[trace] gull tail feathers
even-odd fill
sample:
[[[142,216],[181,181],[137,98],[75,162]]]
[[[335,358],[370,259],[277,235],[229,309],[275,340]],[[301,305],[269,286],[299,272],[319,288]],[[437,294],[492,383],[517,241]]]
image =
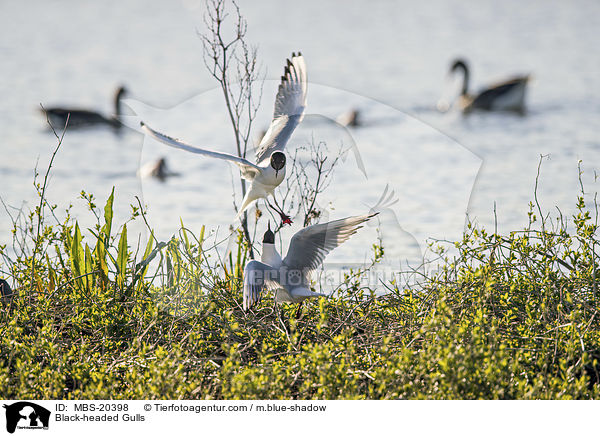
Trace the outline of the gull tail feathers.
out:
[[[246,199],[242,205],[239,210],[234,220],[234,222],[241,220],[241,218],[244,212],[250,205],[250,203],[253,201],[247,201]]]
[[[235,219],[236,222],[241,219],[242,215],[249,207],[251,205],[253,201],[257,200],[260,197],[257,197],[253,192],[251,187],[247,192],[240,207]]]

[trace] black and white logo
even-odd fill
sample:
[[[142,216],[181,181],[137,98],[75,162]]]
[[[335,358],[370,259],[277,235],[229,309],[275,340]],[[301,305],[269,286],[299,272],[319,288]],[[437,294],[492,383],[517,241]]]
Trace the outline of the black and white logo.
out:
[[[6,428],[9,433],[14,433],[16,429],[48,429],[49,421],[51,412],[45,408],[34,403],[25,401],[21,401],[8,405],[4,405],[6,417]]]

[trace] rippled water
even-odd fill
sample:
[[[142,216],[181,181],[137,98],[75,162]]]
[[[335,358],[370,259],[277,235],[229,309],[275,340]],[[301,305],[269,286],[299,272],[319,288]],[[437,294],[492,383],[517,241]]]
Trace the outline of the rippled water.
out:
[[[328,191],[319,201],[333,219],[364,212],[375,203],[388,183],[400,200],[393,209],[398,226],[384,226],[391,254],[402,260],[425,250],[426,237],[457,239],[464,228],[465,214],[485,225],[494,226],[494,202],[500,231],[525,226],[540,155],[550,155],[543,161],[538,192],[542,207],[551,212],[558,206],[566,215],[573,210],[579,186],[577,161],[582,160],[583,178],[589,199],[597,189],[595,174],[599,167],[600,57],[597,48],[600,8],[597,2],[401,2],[367,2],[342,5],[311,0],[294,3],[262,0],[240,3],[248,22],[248,39],[256,45],[267,77],[256,132],[266,127],[271,115],[277,79],[290,52],[301,50],[305,56],[309,75],[308,118],[293,136],[292,146],[325,139],[330,147],[355,145],[368,175],[362,174],[353,153],[342,163]],[[41,2],[3,2],[0,6],[1,52],[0,149],[0,195],[7,205],[34,207],[33,167],[44,170],[56,142],[36,108],[60,104],[94,108],[110,114],[113,89],[123,83],[129,88],[132,108],[153,126],[192,143],[232,153],[231,133],[220,96],[204,65],[198,31],[204,31],[200,2]],[[179,226],[180,216],[191,229],[227,227],[233,218],[231,186],[235,168],[164,147],[127,128],[119,134],[107,129],[69,131],[52,170],[48,197],[63,208],[72,201],[76,216],[87,216],[83,202],[77,199],[80,190],[94,193],[102,203],[115,185],[118,220],[125,219],[136,194],[149,206],[151,224],[162,238],[168,238]],[[470,60],[473,89],[512,73],[532,73],[535,79],[529,91],[527,115],[477,114],[465,117],[455,113],[439,114],[433,109],[444,88],[448,64],[458,54]],[[171,168],[182,175],[163,183],[136,177],[139,165],[165,155]],[[341,261],[363,261],[377,233],[369,227],[332,258]],[[355,106],[365,118],[365,127],[346,130],[321,122]],[[0,213],[0,242],[9,242],[10,218]],[[294,231],[287,229],[284,240]]]

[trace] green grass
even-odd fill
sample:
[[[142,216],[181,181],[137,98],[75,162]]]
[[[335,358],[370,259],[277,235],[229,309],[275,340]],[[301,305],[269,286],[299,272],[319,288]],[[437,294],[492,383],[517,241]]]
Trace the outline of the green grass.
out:
[[[15,296],[0,303],[0,397],[42,399],[528,399],[576,399],[599,398],[598,375],[600,355],[596,250],[597,214],[587,209],[582,196],[577,200],[578,212],[567,221],[542,220],[531,204],[529,228],[500,235],[470,226],[460,242],[442,245],[442,267],[422,277],[417,284],[400,289],[392,283],[384,296],[360,287],[361,270],[348,277],[334,297],[305,304],[300,318],[295,318],[296,307],[282,305],[280,320],[268,295],[253,312],[242,312],[240,280],[248,249],[241,240],[225,268],[217,268],[203,233],[196,235],[184,228],[169,241],[159,242],[152,237],[145,248],[131,243],[126,226],[113,223],[113,192],[102,209],[96,206],[94,197],[83,193],[98,224],[85,232],[72,218],[48,226],[43,213],[54,209],[43,200],[44,189],[40,186],[41,206],[13,228],[14,239],[21,241],[15,257],[9,259],[5,245],[0,269],[14,287]],[[133,220],[144,218],[140,208],[134,208]],[[376,246],[375,262],[382,250]]]

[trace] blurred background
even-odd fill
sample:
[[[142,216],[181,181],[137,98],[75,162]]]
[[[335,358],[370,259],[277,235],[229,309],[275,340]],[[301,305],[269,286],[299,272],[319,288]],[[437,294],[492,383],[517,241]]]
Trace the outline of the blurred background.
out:
[[[398,224],[390,227],[391,252],[400,261],[425,250],[427,238],[459,239],[467,216],[481,224],[504,231],[521,229],[527,222],[528,203],[532,200],[540,155],[547,155],[542,164],[537,195],[544,210],[554,213],[572,214],[580,188],[578,166],[580,159],[587,199],[593,199],[600,162],[600,55],[596,46],[600,24],[600,2],[533,1],[425,2],[397,1],[343,2],[257,0],[238,3],[248,23],[247,42],[256,46],[266,79],[255,135],[267,126],[271,116],[277,81],[291,52],[300,50],[306,58],[309,82],[307,120],[294,135],[291,147],[325,139],[332,151],[342,145],[357,147],[368,177],[360,171],[355,154],[349,153],[320,203],[332,219],[367,212],[389,183],[400,201],[392,207]],[[204,64],[199,33],[205,32],[203,1],[189,0],[166,2],[141,0],[92,2],[34,1],[0,3],[0,78],[0,153],[0,196],[12,214],[36,206],[37,199],[33,185],[35,166],[43,175],[56,142],[39,110],[39,104],[88,108],[109,115],[114,112],[113,93],[120,84],[126,86],[132,109],[153,127],[199,146],[233,153],[232,135],[220,93]],[[127,218],[137,195],[148,206],[150,223],[163,240],[180,228],[180,217],[191,230],[226,228],[234,219],[232,183],[236,185],[237,169],[152,142],[132,129],[95,128],[68,132],[54,163],[47,196],[62,209],[74,203],[74,214],[92,226],[83,201],[77,199],[81,190],[95,194],[101,207],[115,185],[117,223]],[[513,74],[532,74],[525,114],[438,112],[434,106],[449,85],[447,73],[452,60],[459,56],[470,61],[472,91]],[[136,175],[139,167],[165,155],[170,169],[181,174],[163,183]],[[376,235],[371,227],[333,259],[363,261]],[[319,121],[319,117],[332,118],[357,107],[365,126],[341,130]],[[0,243],[9,243],[11,220],[5,211],[0,214]],[[297,226],[285,230],[291,235]]]

